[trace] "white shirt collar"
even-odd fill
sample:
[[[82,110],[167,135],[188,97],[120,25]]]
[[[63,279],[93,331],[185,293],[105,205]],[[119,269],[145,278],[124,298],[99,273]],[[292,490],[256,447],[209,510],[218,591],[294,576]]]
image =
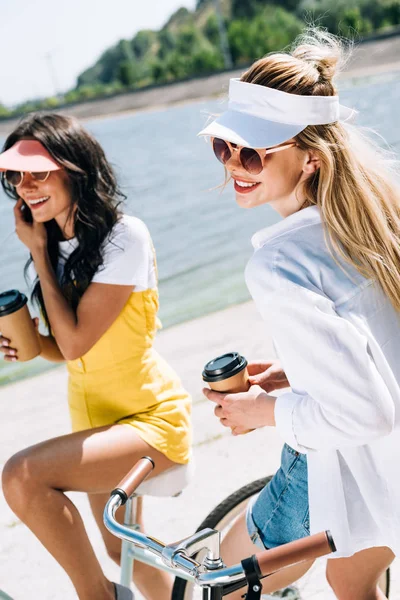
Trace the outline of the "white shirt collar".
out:
[[[252,237],[252,244],[255,249],[259,249],[270,240],[278,237],[292,230],[294,230],[309,224],[320,222],[321,220],[320,210],[318,206],[314,205],[300,210],[292,214],[273,225],[256,232]]]

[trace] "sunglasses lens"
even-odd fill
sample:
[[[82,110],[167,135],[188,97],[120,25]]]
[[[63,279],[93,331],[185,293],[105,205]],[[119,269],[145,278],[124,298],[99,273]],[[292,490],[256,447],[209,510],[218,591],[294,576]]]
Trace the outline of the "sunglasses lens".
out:
[[[262,161],[260,156],[254,149],[248,148],[242,148],[240,153],[241,163],[244,169],[251,174],[258,174],[262,172],[263,166]]]
[[[213,150],[216,157],[223,165],[229,160],[231,156],[231,152],[228,145],[224,140],[218,138],[214,138],[213,143]]]
[[[8,183],[13,186],[16,187],[20,185],[22,181],[22,175],[20,171],[7,170],[5,173],[5,177]]]
[[[47,179],[49,175],[49,171],[45,172],[32,172],[31,174],[33,179],[37,181],[42,182],[46,180]]]

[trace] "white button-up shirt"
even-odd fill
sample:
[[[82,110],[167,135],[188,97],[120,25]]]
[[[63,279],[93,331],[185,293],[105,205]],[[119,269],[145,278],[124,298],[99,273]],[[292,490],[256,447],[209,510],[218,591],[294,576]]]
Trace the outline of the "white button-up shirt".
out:
[[[365,278],[336,255],[341,267],[336,263],[328,249],[318,206],[312,206],[295,213],[275,225],[255,234],[252,241],[255,251],[246,268],[246,282],[260,312],[269,326],[276,350],[291,386],[291,391],[277,398],[275,411],[276,427],[288,444],[299,451],[307,454],[311,534],[330,529],[339,551],[333,557],[348,556],[359,550],[375,546],[389,546],[395,553],[400,548],[400,316],[377,284]]]

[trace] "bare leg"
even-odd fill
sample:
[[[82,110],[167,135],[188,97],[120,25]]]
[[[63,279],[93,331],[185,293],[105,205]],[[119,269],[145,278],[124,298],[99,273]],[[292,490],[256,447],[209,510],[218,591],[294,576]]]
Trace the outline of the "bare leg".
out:
[[[69,575],[80,600],[115,600],[113,584],[107,580],[102,571],[87,536],[81,517],[75,506],[63,492],[68,491],[80,491],[92,494],[109,492],[130,469],[138,459],[145,455],[151,456],[156,465],[153,475],[173,466],[171,461],[144,442],[129,425],[124,424],[90,430],[63,436],[40,443],[16,454],[7,463],[3,471],[3,492],[8,503],[17,516],[26,524]]]
[[[150,600],[168,600],[171,598],[173,583],[172,577],[167,573],[135,560],[134,567],[134,583],[144,597]],[[121,556],[121,541],[110,533],[105,527],[103,521],[103,513],[104,507],[109,497],[107,494],[90,494],[89,499],[93,514],[100,530],[109,556],[119,565]],[[143,498],[137,498],[137,523],[143,533],[142,502]],[[124,512],[124,507],[117,511],[116,519],[121,523],[123,522]]]
[[[378,587],[378,581],[380,577],[386,570],[394,559],[394,554],[388,547],[376,547],[361,551],[348,558],[334,559],[328,560],[326,573],[328,581],[336,596],[340,600],[382,600],[386,597]]]
[[[229,566],[237,564],[244,558],[252,555],[261,552],[260,548],[252,543],[247,530],[245,515],[244,513],[238,519],[223,540],[221,548],[221,555],[226,565]],[[312,565],[314,561],[309,561],[295,566],[286,568],[275,574],[263,580],[263,593],[271,593],[283,588],[296,581],[306,573]],[[243,590],[239,590],[229,595],[229,600],[239,600],[243,595]]]

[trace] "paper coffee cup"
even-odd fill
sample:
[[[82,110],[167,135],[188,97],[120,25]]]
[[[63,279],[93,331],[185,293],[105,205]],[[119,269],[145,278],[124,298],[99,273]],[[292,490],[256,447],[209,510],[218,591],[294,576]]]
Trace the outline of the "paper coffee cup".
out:
[[[249,391],[250,383],[248,377],[247,364],[247,360],[237,352],[232,352],[220,356],[208,362],[205,366],[202,375],[204,381],[207,382],[210,388],[215,391],[229,393],[237,393]],[[254,430],[250,429],[243,432],[243,434]]]
[[[208,362],[205,366],[202,375],[204,381],[208,383],[209,387],[215,391],[229,393],[235,393],[248,391],[250,384],[248,379],[247,364],[247,360],[237,352],[231,352],[220,356]]]
[[[27,304],[27,297],[17,290],[10,290],[0,294],[0,331],[2,336],[10,340],[10,346],[17,350],[18,361],[23,362],[31,360],[40,354],[41,350],[40,341],[35,327],[29,312]]]

